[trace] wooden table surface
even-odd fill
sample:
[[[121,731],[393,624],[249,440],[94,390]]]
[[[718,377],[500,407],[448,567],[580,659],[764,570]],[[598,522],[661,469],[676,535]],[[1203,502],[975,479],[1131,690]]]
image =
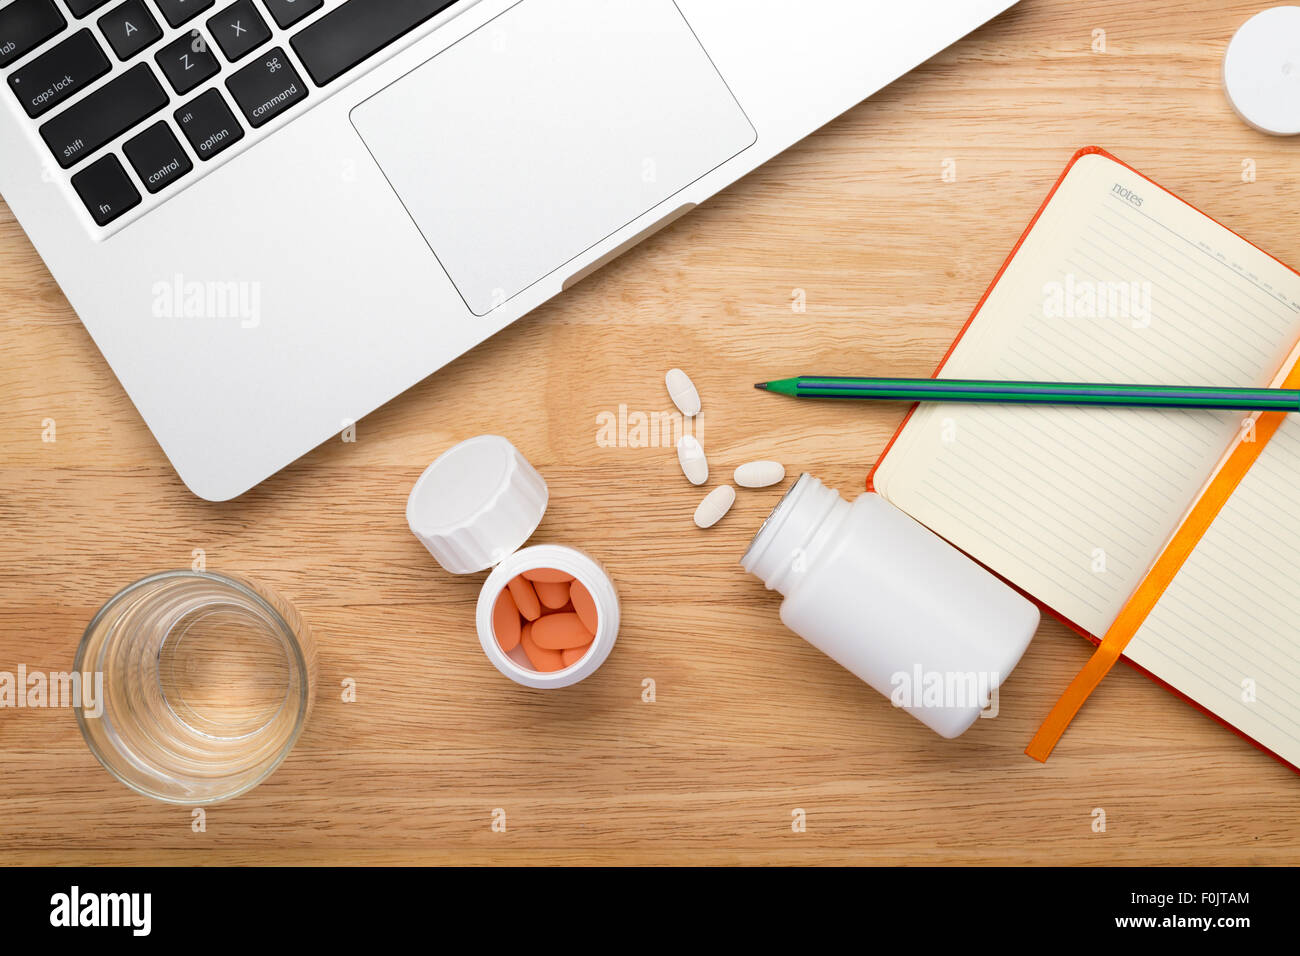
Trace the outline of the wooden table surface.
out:
[[[781,626],[778,596],[739,569],[738,557],[782,490],[744,491],[724,522],[704,533],[690,519],[701,493],[683,481],[671,448],[604,447],[597,439],[601,413],[668,411],[662,373],[676,364],[690,371],[704,396],[703,432],[716,476],[749,459],[772,457],[854,495],[902,416],[900,407],[798,404],[754,392],[752,381],[800,372],[927,376],[1075,148],[1098,143],[1285,261],[1300,262],[1300,141],[1256,134],[1234,116],[1220,88],[1221,59],[1231,34],[1261,3],[1218,0],[1028,0],[483,346],[360,422],[355,442],[332,441],[233,503],[205,504],[184,489],[5,205],[0,217],[0,670],[67,670],[93,611],[120,586],[156,570],[189,566],[200,548],[209,569],[244,571],[292,599],[315,630],[321,653],[318,702],[297,748],[268,783],[208,812],[198,833],[189,810],[146,801],[108,777],[85,747],[69,710],[0,710],[0,840],[4,862],[253,863],[301,862],[846,863],[1293,863],[1300,854],[1300,778],[1128,667],[1115,670],[1044,766],[1021,755],[1029,736],[1092,647],[1049,620],[1000,694],[1000,714],[953,742],[942,741]],[[404,498],[423,467],[453,442],[485,431],[508,435],[548,479],[553,500],[534,541],[573,544],[602,559],[618,583],[625,615],[616,651],[595,677],[562,692],[529,691],[504,679],[479,650],[471,618],[483,574],[454,579],[439,568],[405,527]],[[57,442],[42,442],[44,420],[55,420]],[[357,701],[341,700],[345,680],[356,682]]]

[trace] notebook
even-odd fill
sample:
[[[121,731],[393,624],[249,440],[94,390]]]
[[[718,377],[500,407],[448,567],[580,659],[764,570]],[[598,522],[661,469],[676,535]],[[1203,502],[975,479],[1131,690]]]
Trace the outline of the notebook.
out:
[[[1110,155],[1094,146],[1076,153],[937,371],[938,377],[1186,385],[1278,385],[1300,355],[1300,275]],[[1148,572],[1216,471],[1239,441],[1254,440],[1254,416],[1245,412],[928,404],[914,408],[867,480],[870,488],[994,571],[1096,642]],[[1295,768],[1300,764],[1300,415],[1288,415],[1124,651],[1129,660]]]

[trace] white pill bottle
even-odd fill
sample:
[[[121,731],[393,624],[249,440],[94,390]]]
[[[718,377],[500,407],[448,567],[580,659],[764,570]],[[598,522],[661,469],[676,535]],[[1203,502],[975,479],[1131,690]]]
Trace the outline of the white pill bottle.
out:
[[[1016,666],[1037,629],[1040,614],[1032,602],[875,493],[865,493],[851,503],[810,475],[804,473],[772,512],[741,559],[742,566],[785,597],[779,613],[786,626],[945,738],[960,736],[988,707],[993,694]]]

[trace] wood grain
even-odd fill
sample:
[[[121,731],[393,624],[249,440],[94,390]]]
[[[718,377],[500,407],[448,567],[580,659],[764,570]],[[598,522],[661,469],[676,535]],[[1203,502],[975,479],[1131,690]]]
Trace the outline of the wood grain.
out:
[[[321,648],[318,704],[296,751],[263,787],[207,813],[206,832],[192,832],[190,811],[151,803],[110,780],[86,750],[69,711],[0,710],[0,841],[6,862],[225,863],[1293,863],[1300,852],[1300,783],[1295,774],[1127,667],[1110,676],[1044,767],[1021,755],[1022,747],[1091,647],[1049,621],[1001,694],[1001,713],[956,742],[943,742],[781,627],[777,599],[737,566],[741,552],[782,489],[742,493],[733,513],[708,533],[690,523],[699,494],[681,479],[671,449],[598,446],[600,412],[667,410],[662,372],[681,364],[704,394],[703,434],[716,475],[754,457],[773,457],[853,494],[901,418],[902,408],[795,404],[753,391],[751,382],[790,373],[928,375],[1070,155],[1081,145],[1100,144],[1285,261],[1299,262],[1297,142],[1258,135],[1234,117],[1219,88],[1220,61],[1231,33],[1261,4],[1218,0],[1027,0],[460,361],[360,422],[356,443],[331,442],[237,501],[216,505],[194,499],[178,481],[6,207],[0,211],[0,669],[68,669],[87,619],[119,587],[154,570],[188,566],[201,548],[209,568],[244,571],[288,595],[312,624]],[[404,526],[403,501],[420,469],[452,442],[484,431],[509,435],[549,480],[553,502],[534,541],[574,544],[604,561],[620,587],[625,617],[617,649],[597,676],[562,693],[526,691],[499,676],[477,647],[471,617],[482,575],[454,579],[439,569]],[[358,702],[340,700],[343,679],[357,681]],[[807,832],[791,832],[793,809],[806,810]],[[506,810],[507,832],[492,832],[493,808]],[[56,420],[57,442],[41,442],[44,419]],[[1093,52],[1093,30],[1106,30],[1106,53]],[[1093,832],[1095,807],[1106,811],[1106,832]],[[791,310],[794,289],[806,293],[806,312]],[[1245,159],[1255,161],[1257,181],[1242,182]],[[644,680],[655,681],[655,702],[642,701]],[[956,182],[943,182],[944,161],[955,161]]]

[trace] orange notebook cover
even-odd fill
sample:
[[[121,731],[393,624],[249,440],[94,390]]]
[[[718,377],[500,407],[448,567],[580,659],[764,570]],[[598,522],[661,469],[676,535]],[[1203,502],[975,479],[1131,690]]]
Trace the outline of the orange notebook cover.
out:
[[[910,411],[867,478],[867,487],[883,495],[1095,643],[1129,604],[1183,527],[1232,450],[1250,441],[1251,462],[1180,564],[1123,652],[1127,661],[1289,766],[1300,770],[1300,631],[1300,593],[1278,569],[1300,566],[1300,506],[1300,494],[1282,481],[1300,462],[1300,416],[1278,416],[1256,435],[1259,416],[1216,412],[918,405]],[[941,361],[935,376],[980,378],[1276,385],[1295,364],[1300,334],[1300,275],[1102,149],[1089,146],[1071,159]]]

